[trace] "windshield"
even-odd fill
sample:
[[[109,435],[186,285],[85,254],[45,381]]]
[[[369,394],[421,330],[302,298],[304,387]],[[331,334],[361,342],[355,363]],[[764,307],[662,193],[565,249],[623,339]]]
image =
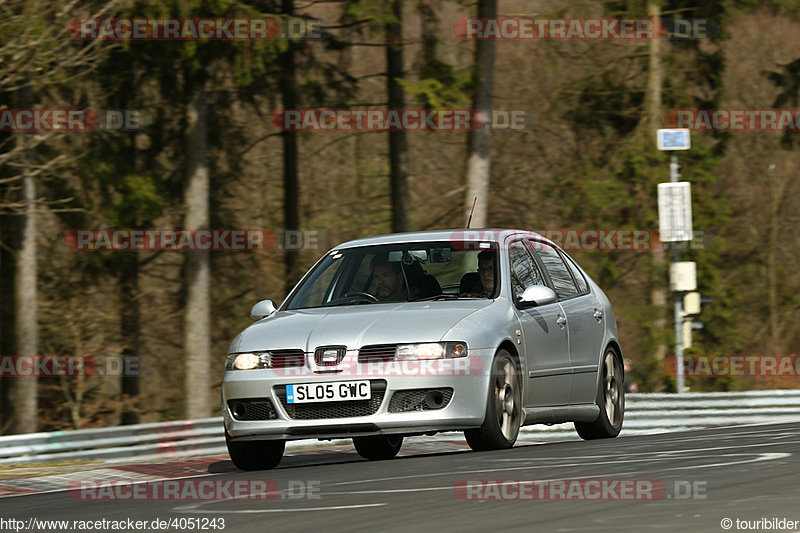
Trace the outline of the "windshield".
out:
[[[295,292],[287,304],[288,310],[328,306],[407,301],[488,298],[494,298],[499,293],[497,250],[496,242],[421,242],[359,247],[329,252]]]

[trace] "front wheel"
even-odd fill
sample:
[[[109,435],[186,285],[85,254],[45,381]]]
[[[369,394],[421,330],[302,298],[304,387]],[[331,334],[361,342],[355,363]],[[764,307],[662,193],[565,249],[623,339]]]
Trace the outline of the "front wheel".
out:
[[[365,459],[374,460],[387,460],[395,457],[402,447],[403,439],[403,435],[376,435],[378,436],[356,437],[353,438],[354,446],[358,454]]]
[[[235,441],[231,440],[226,430],[225,435],[226,443],[230,457],[234,465],[241,470],[249,471],[260,470],[267,470],[275,468],[281,462],[285,447],[285,440],[253,441]]]
[[[521,389],[516,359],[507,350],[499,350],[492,362],[492,370],[485,418],[482,426],[478,429],[465,430],[465,437],[471,450],[478,451],[504,449],[512,447],[516,441],[522,421],[522,412]]]
[[[609,347],[605,354],[601,371],[601,377],[598,388],[596,402],[600,409],[600,414],[594,422],[590,423],[575,422],[574,425],[577,432],[582,439],[587,440],[606,438],[614,438],[620,433],[623,422],[625,405],[624,372],[619,358],[614,350]]]

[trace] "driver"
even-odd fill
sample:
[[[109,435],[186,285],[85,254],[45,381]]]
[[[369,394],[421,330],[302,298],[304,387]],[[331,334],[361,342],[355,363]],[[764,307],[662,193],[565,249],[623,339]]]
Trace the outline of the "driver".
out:
[[[407,300],[408,292],[401,264],[398,262],[390,262],[386,256],[376,256],[372,261],[372,269],[373,281],[375,285],[377,298],[381,301],[403,301]]]

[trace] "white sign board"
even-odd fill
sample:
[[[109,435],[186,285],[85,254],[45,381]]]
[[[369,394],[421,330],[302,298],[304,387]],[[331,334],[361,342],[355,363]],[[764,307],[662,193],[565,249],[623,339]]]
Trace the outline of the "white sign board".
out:
[[[690,182],[676,182],[674,183],[658,183],[658,209],[660,238],[662,242],[676,242],[692,240],[692,218]]]
[[[670,280],[671,290],[675,292],[684,292],[695,291],[697,287],[696,278],[696,262],[674,262],[670,264]]]
[[[691,148],[691,141],[690,130],[685,128],[675,128],[671,129],[657,129],[657,145],[658,149],[663,151],[676,150],[687,150]]]

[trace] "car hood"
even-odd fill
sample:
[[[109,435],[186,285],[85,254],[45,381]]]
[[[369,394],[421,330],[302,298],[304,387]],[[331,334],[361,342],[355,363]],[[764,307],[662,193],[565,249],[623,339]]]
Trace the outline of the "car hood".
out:
[[[351,351],[365,345],[413,342],[429,342],[441,340],[449,330],[466,317],[492,304],[493,300],[460,300],[456,301],[411,302],[392,304],[370,304],[319,308],[289,311],[280,311],[248,327],[231,345],[231,352],[286,349],[301,349],[311,353],[316,347],[326,345],[345,345]]]

